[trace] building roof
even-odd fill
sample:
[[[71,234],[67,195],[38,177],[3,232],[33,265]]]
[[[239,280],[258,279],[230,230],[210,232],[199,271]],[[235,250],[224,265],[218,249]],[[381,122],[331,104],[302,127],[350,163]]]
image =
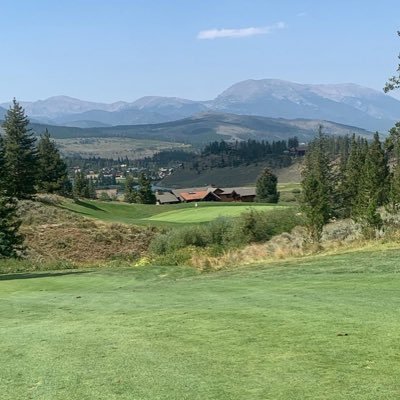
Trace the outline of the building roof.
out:
[[[235,187],[231,188],[222,188],[224,194],[225,192],[228,193],[236,192],[239,196],[243,197],[244,196],[256,196],[256,188],[254,187]]]
[[[156,199],[160,204],[171,203],[179,202],[180,200],[172,193],[168,192],[164,192],[162,193],[156,193]]]
[[[207,190],[203,190],[201,191],[181,192],[180,195],[181,198],[186,201],[196,201],[196,200],[200,201],[206,197],[210,192]]]

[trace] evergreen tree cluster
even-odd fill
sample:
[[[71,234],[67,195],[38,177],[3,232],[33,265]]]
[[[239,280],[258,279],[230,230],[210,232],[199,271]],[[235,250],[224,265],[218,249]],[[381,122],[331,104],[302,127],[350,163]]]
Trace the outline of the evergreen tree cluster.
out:
[[[76,172],[74,179],[73,192],[73,196],[76,198],[82,198],[95,199],[96,197],[95,185],[93,179],[87,177],[83,171],[78,171],[80,172]]]
[[[69,156],[64,159],[68,168],[73,168],[77,167],[82,170],[100,170],[104,168],[113,168],[116,164],[120,164],[121,162],[117,160],[106,158],[98,157],[94,157],[84,158],[80,156]],[[128,165],[131,163],[128,159],[124,159],[123,163]]]
[[[366,236],[373,237],[382,226],[380,211],[383,207],[393,212],[397,212],[400,206],[400,139],[400,124],[391,130],[389,138],[385,143],[381,142],[377,132],[371,142],[359,137],[343,138],[339,141],[325,135],[320,127],[317,138],[309,144],[303,167],[302,190],[302,209],[307,219],[311,238],[317,242],[321,239],[323,226],[333,218],[350,218],[360,223]],[[335,143],[342,143],[337,147],[331,145]]]
[[[68,179],[67,167],[54,143],[50,138],[48,130],[42,135],[38,142],[31,129],[28,128],[29,122],[22,107],[14,99],[13,104],[8,111],[3,124],[4,136],[1,140],[0,145],[0,162],[1,170],[0,187],[1,191],[11,198],[22,199],[29,199],[37,192],[56,193],[64,195],[68,194],[70,190],[70,183]]]
[[[4,136],[0,138],[0,258],[19,257],[23,252],[23,236],[18,232],[21,222],[17,212],[17,199],[30,199],[37,192],[68,194],[70,190],[70,184],[67,173],[67,166],[61,158],[56,146],[50,139],[50,134],[46,131],[37,143],[34,134],[28,127],[29,121],[25,114],[23,109],[15,100],[7,113],[3,124]]]
[[[215,155],[226,156],[227,159],[234,160],[238,163],[242,163],[260,161],[265,159],[272,155],[281,155],[288,150],[288,142],[283,140],[270,142],[266,141],[259,141],[248,139],[250,140],[238,142],[240,141],[231,142],[219,141],[212,142],[205,146],[202,152],[202,156]],[[291,138],[290,140],[292,145],[293,140]]]

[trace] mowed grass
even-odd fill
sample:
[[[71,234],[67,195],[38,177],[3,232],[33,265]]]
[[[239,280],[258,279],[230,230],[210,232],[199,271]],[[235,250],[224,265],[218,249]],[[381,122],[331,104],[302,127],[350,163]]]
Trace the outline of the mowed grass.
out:
[[[164,205],[160,206],[154,205],[130,204],[119,202],[107,202],[80,200],[76,202],[67,200],[61,206],[69,210],[85,216],[110,222],[114,222],[145,225],[169,224],[185,224],[202,223],[207,222],[222,216],[227,217],[235,217],[251,209],[262,211],[268,211],[280,209],[286,206],[252,204],[248,203],[224,203],[208,202],[198,203],[197,207],[192,203],[186,203],[171,205]]]
[[[214,399],[224,400],[243,399],[333,399],[370,400],[399,398],[400,388],[399,249],[373,252],[358,252],[243,268],[238,270],[199,275],[192,269],[153,267],[135,269],[84,271],[0,276],[0,399],[78,400],[85,399],[195,400]]]
[[[161,213],[148,218],[149,221],[155,221],[177,223],[182,223],[186,224],[208,222],[221,217],[236,217],[246,211],[252,210],[259,211],[268,211],[286,208],[282,206],[252,205],[244,204],[235,207],[223,205],[215,206],[205,206],[203,202],[200,206],[164,212]]]

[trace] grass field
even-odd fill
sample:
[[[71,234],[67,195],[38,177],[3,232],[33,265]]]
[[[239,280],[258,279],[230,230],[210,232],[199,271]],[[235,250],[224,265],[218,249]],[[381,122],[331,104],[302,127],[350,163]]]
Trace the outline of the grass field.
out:
[[[148,140],[120,137],[115,138],[82,138],[60,139],[55,139],[56,144],[62,153],[67,156],[81,156],[85,158],[92,157],[100,157],[117,159],[118,157],[123,158],[127,157],[130,159],[139,159],[145,157],[151,156],[157,152],[168,149],[175,149],[190,148],[190,146],[180,143],[169,142],[158,140]]]
[[[189,208],[164,212],[161,213],[148,218],[149,221],[155,221],[175,223],[182,223],[189,224],[207,222],[211,221],[220,217],[237,217],[245,211],[251,210],[260,211],[266,211],[286,208],[284,206],[248,205],[243,205],[234,207],[225,205],[213,206],[204,207],[202,204],[200,207],[187,209]]]
[[[43,400],[120,399],[238,400],[245,399],[342,399],[361,400],[398,399],[400,391],[400,343],[399,250],[376,252],[357,252],[333,256],[319,257],[209,274],[198,275],[194,270],[179,268],[156,268],[38,273],[15,275],[0,275],[0,399],[11,400],[39,399]]]
[[[228,217],[235,217],[246,211],[253,209],[261,211],[266,211],[280,209],[287,206],[265,205],[245,203],[199,203],[197,208],[194,203],[185,203],[173,205],[167,205],[157,206],[153,205],[131,204],[116,202],[84,201],[79,200],[78,202],[66,201],[63,203],[63,207],[69,210],[88,217],[99,219],[104,221],[145,225],[153,224],[188,224],[208,222],[221,216]]]

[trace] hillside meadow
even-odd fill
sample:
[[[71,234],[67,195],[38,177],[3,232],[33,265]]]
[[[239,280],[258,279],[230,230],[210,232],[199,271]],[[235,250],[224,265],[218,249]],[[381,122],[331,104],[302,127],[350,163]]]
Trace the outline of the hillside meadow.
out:
[[[400,331],[398,285],[400,249],[382,250],[376,247],[374,252],[359,251],[328,256],[316,256],[291,261],[267,263],[207,274],[185,267],[154,267],[65,271],[0,275],[0,353],[3,367],[0,371],[0,391],[2,399],[105,399],[202,399],[346,399],[359,400],[396,399],[400,390],[399,376],[400,372],[398,341]]]

